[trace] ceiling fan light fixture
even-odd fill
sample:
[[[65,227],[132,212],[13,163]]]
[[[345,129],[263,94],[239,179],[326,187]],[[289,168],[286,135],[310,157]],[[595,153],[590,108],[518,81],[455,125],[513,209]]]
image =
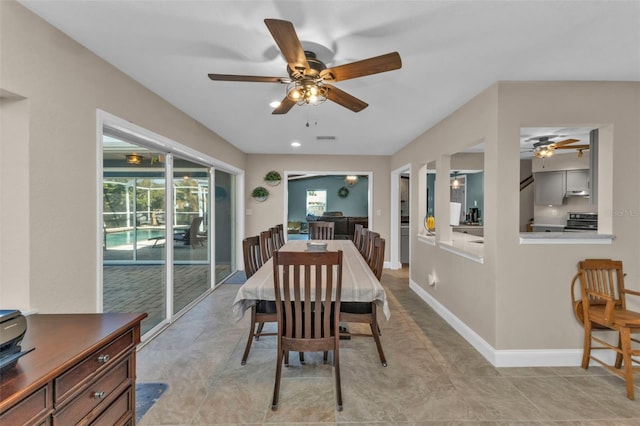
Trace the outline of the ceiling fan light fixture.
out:
[[[358,176],[354,175],[346,175],[344,179],[345,184],[349,186],[353,186],[357,184],[358,182]]]
[[[550,157],[554,154],[554,150],[546,146],[542,146],[537,149],[534,154],[538,158],[546,158]]]
[[[137,165],[141,164],[143,159],[144,158],[140,155],[136,154],[128,154],[130,155],[126,155],[126,160],[128,164]]]
[[[299,105],[311,104],[312,105],[317,105],[327,100],[328,89],[321,82],[309,79],[303,79],[294,81],[288,84],[286,91],[287,98]]]

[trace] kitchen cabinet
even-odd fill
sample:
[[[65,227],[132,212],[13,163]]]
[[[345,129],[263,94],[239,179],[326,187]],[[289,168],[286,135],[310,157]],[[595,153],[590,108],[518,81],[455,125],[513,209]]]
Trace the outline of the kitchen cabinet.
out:
[[[548,224],[532,224],[531,226],[532,228],[532,232],[563,232],[565,227],[564,225]]]
[[[482,226],[474,225],[461,225],[459,226],[453,226],[452,229],[455,232],[465,233],[471,235],[482,237],[483,237],[483,228]]]
[[[550,172],[538,172],[534,174],[534,199],[536,205],[563,205],[566,191],[566,171],[552,171]]]
[[[402,226],[401,229],[401,263],[409,263],[409,226]]]
[[[579,170],[570,170],[566,171],[566,191],[567,195],[575,194],[578,195],[588,195],[590,187],[589,182],[589,170],[585,169]]]

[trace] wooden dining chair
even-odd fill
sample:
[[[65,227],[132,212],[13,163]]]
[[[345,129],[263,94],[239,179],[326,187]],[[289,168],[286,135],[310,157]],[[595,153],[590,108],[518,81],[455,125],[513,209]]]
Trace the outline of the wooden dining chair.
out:
[[[384,367],[388,366],[382,347],[380,336],[381,334],[377,319],[377,305],[373,302],[342,302],[340,310],[340,321],[346,323],[364,323],[369,324],[371,331],[371,335],[375,342],[381,362]],[[385,240],[377,236],[373,242],[374,252],[373,258],[376,260],[369,265],[372,270],[378,279],[381,279],[384,261]]]
[[[369,240],[369,234],[371,231],[367,228],[363,228],[362,235],[362,239],[360,245],[358,249],[362,256],[366,259],[367,257],[368,246]]]
[[[260,246],[262,261],[265,264],[272,256],[273,251],[275,248],[271,234],[272,234],[270,230],[260,232]]]
[[[342,251],[313,252],[291,252],[275,251],[273,258],[273,270],[278,326],[277,364],[272,405],[272,410],[276,410],[278,405],[282,368],[283,363],[288,357],[288,351],[309,352],[325,352],[332,351],[335,379],[337,411],[342,411],[342,398],[340,376],[339,349],[339,317],[336,313],[340,309],[342,285],[342,267],[343,255]]]
[[[353,242],[355,246],[359,248],[361,242],[363,226],[362,224],[356,223],[354,226],[354,233],[352,239]]]
[[[278,229],[279,245],[281,248],[285,243],[285,234],[284,225],[282,224],[277,224],[276,227]]]
[[[382,274],[384,265],[385,249],[385,239],[378,237],[373,242],[372,258],[369,265],[375,275],[380,282]]]
[[[251,307],[250,330],[244,353],[241,361],[241,365],[245,365],[250,351],[253,339],[257,340],[262,336],[274,336],[278,334],[274,332],[263,332],[264,323],[277,321],[275,306],[275,302],[271,301],[259,300]],[[243,240],[243,258],[245,266],[245,271],[247,278],[253,276],[258,269],[263,265],[260,247],[260,239],[257,235],[252,237],[248,237]]]
[[[613,373],[624,379],[626,384],[626,394],[629,399],[634,400],[634,372],[640,372],[640,361],[633,358],[640,356],[640,348],[631,344],[640,344],[640,340],[633,338],[631,334],[640,333],[640,313],[627,309],[626,296],[640,296],[640,292],[626,289],[624,285],[624,276],[622,262],[609,259],[587,259],[578,263],[578,272],[571,283],[571,296],[576,315],[583,325],[584,329],[584,345],[582,363],[582,368],[587,369],[591,358]],[[611,365],[600,358],[593,355],[592,350],[613,350],[616,354],[615,364]],[[616,332],[618,339],[617,345],[613,345],[601,338],[593,335],[593,330],[600,332],[607,330]],[[577,280],[580,284],[580,299],[576,297],[574,287]],[[602,346],[592,346],[594,342]]]
[[[271,242],[274,249],[275,250],[277,250],[281,248],[284,244],[283,240],[281,240],[280,233],[278,227],[273,227],[269,230],[271,234]]]
[[[376,232],[370,231],[367,236],[368,240],[366,246],[364,257],[367,263],[371,266],[374,262],[374,244],[375,240],[380,238],[380,234]]]
[[[334,222],[318,221],[308,223],[309,226],[308,231],[310,241],[311,240],[334,240],[334,229],[335,225]]]
[[[248,280],[263,264],[262,259],[260,248],[260,241],[259,236],[254,236],[245,238],[242,242],[243,254],[243,258],[245,270],[245,274]]]

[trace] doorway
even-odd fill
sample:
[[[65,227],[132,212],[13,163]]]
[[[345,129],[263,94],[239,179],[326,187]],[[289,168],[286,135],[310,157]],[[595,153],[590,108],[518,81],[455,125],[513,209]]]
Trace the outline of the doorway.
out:
[[[399,269],[403,267],[403,253],[406,264],[410,264],[411,240],[411,229],[412,223],[410,215],[411,209],[411,163],[391,171],[391,200],[390,223],[390,263],[389,268],[394,269]],[[403,240],[403,233],[405,234],[404,239],[405,251],[402,246]]]

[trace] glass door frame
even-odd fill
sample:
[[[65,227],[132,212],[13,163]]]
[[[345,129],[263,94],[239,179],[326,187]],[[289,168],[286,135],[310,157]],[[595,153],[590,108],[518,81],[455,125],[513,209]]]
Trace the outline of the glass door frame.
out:
[[[191,148],[104,111],[97,109],[96,140],[96,263],[96,312],[103,313],[103,253],[102,249],[103,227],[102,183],[103,179],[103,147],[102,140],[105,127],[113,132],[120,133],[144,147],[166,153],[165,158],[165,196],[173,205],[173,160],[175,154],[209,168],[211,188],[215,188],[214,170],[218,169],[234,175],[236,180],[236,230],[235,234],[236,248],[236,259],[242,259],[241,244],[238,244],[244,234],[244,171],[234,166],[199,152]],[[155,335],[192,307],[200,298],[189,304],[179,312],[173,314],[173,268],[174,258],[171,244],[165,244],[166,280],[166,319],[154,327],[143,336],[143,341]],[[211,288],[202,298],[216,288],[215,279],[215,244],[209,244],[210,272]],[[173,208],[165,208],[166,237],[172,239],[173,229]],[[210,214],[210,224],[215,220],[215,207],[212,197],[208,197],[208,207]],[[238,270],[240,265],[236,264],[234,269]],[[212,234],[210,240],[216,237]]]

